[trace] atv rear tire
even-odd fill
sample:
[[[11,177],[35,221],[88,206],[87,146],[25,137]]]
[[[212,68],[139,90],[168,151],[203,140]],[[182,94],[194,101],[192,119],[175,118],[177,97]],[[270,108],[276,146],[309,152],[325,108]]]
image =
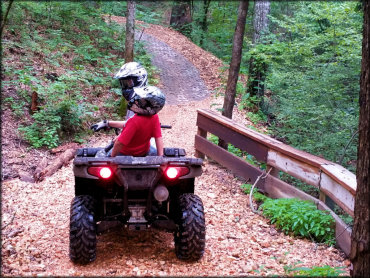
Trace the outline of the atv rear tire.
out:
[[[196,195],[189,193],[180,195],[179,200],[179,210],[178,229],[175,233],[174,239],[175,243],[175,252],[177,257],[182,260],[189,261],[197,261],[203,256],[205,247],[205,230],[206,230],[203,205],[201,199]]]
[[[95,260],[96,258],[96,226],[94,218],[94,201],[93,197],[86,195],[80,195],[82,196],[77,196],[73,199],[71,204],[70,219],[70,235],[69,256],[72,262],[80,264],[86,264]]]

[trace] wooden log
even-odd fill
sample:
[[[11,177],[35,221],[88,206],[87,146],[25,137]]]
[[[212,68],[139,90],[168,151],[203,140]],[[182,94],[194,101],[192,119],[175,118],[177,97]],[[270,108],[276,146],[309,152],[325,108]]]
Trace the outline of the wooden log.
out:
[[[34,182],[36,182],[40,180],[41,172],[47,167],[48,161],[47,157],[43,157],[43,158],[39,164],[36,168],[36,170],[34,172],[33,176]]]
[[[34,181],[36,182],[40,182],[40,181],[44,180],[44,178],[52,175],[59,169],[63,166],[69,163],[70,160],[74,157],[76,153],[76,149],[67,149],[67,150],[53,160],[51,164],[50,164],[43,170],[40,173],[37,180]]]
[[[79,146],[79,144],[73,142],[71,143],[64,144],[55,148],[50,151],[51,153],[55,154],[59,153],[64,152],[69,149],[77,149]]]

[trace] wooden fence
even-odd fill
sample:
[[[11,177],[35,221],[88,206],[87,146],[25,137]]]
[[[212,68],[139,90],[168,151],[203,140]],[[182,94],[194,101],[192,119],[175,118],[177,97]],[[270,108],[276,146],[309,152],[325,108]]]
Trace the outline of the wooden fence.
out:
[[[272,198],[295,198],[314,201],[319,210],[328,210],[336,221],[336,233],[337,245],[343,250],[345,254],[349,255],[351,243],[351,229],[329,208],[330,202],[334,202],[352,217],[354,210],[354,198],[356,190],[356,176],[343,167],[339,165],[297,149],[276,140],[266,135],[259,133],[233,121],[210,110],[199,109],[197,117],[198,132],[195,139],[196,156],[202,158],[206,155],[232,171],[232,172],[253,184],[264,171],[218,146],[207,139],[207,134],[210,133],[244,151],[254,156],[258,162],[265,162],[270,173],[265,179],[260,179],[256,185],[263,193]],[[295,187],[279,179],[280,170],[319,189],[320,197],[317,199],[299,190]]]

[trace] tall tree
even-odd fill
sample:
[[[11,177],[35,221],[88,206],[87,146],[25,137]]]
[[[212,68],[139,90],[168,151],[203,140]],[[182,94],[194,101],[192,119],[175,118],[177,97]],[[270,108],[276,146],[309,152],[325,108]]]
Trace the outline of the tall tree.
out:
[[[242,52],[243,41],[247,14],[249,2],[250,1],[242,0],[239,5],[237,22],[234,34],[233,41],[232,55],[229,70],[228,78],[224,100],[222,115],[232,119],[232,113],[235,102],[236,88],[237,83],[239,74]],[[226,149],[227,149],[227,144],[222,140],[220,140],[218,145]]]
[[[183,0],[181,1],[174,1],[172,8],[170,23],[171,26],[185,35],[190,36],[191,32],[192,13],[192,1],[190,0]]]
[[[370,50],[369,46],[370,42],[370,20],[369,1],[363,1],[364,18],[363,27],[362,62],[360,84],[360,95],[359,102],[360,106],[359,129],[359,138],[358,151],[357,170],[356,174],[357,180],[357,187],[355,199],[354,216],[354,226],[353,224],[351,251],[350,258],[353,265],[353,270],[351,274],[354,277],[370,277],[370,140],[370,75]]]
[[[131,0],[127,0],[127,4],[126,23],[126,34],[125,49],[125,53],[124,60],[125,58],[125,63],[134,61],[134,44],[135,24],[135,13],[136,5],[135,1]]]
[[[249,68],[248,83],[247,92],[249,92],[251,96],[259,96],[260,100],[259,107],[263,107],[264,85],[267,68],[267,64],[264,61],[251,57],[249,64]],[[253,30],[252,44],[255,45],[261,42],[262,34],[267,30],[268,26],[268,15],[270,11],[270,0],[256,0],[254,7],[253,26],[254,32]]]
[[[203,0],[203,13],[202,17],[201,24],[202,31],[200,41],[200,45],[204,46],[204,39],[206,32],[207,34],[208,25],[207,21],[208,15],[208,11],[211,0]]]

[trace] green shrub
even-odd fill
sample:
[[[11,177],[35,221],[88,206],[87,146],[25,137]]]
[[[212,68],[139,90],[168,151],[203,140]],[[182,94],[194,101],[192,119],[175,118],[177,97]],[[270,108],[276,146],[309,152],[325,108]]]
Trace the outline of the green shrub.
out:
[[[263,215],[270,219],[271,223],[276,225],[276,227],[283,230],[286,234],[291,233],[296,236],[300,236],[312,239],[318,242],[324,242],[328,244],[334,244],[335,240],[335,220],[328,212],[324,211],[318,210],[313,202],[300,200],[295,198],[283,198],[279,199],[266,199],[264,203],[259,207],[263,210]]]
[[[291,233],[296,236],[300,236],[311,239],[316,242],[323,242],[330,245],[335,244],[335,220],[328,212],[324,211],[318,210],[313,202],[300,200],[296,198],[290,198],[272,199],[258,192],[257,188],[254,188],[253,193],[253,197],[256,202],[262,202],[262,204],[259,208],[264,216],[270,219],[271,224],[275,224],[277,228],[282,230],[287,234]],[[241,188],[245,194],[249,194],[252,186],[249,184],[242,184]]]
[[[292,266],[288,265],[289,266],[284,266],[285,273],[291,275],[297,276],[320,277],[329,277],[338,276],[346,272],[342,270],[345,267],[332,267],[327,265],[323,266],[315,266],[311,268],[305,267],[297,267],[298,262]]]
[[[60,128],[60,124],[61,118],[52,111],[42,110],[33,114],[34,123],[29,126],[20,126],[19,130],[24,137],[24,139],[30,143],[32,147],[39,148],[45,146],[51,148],[57,147],[60,141],[59,138],[58,131]]]

